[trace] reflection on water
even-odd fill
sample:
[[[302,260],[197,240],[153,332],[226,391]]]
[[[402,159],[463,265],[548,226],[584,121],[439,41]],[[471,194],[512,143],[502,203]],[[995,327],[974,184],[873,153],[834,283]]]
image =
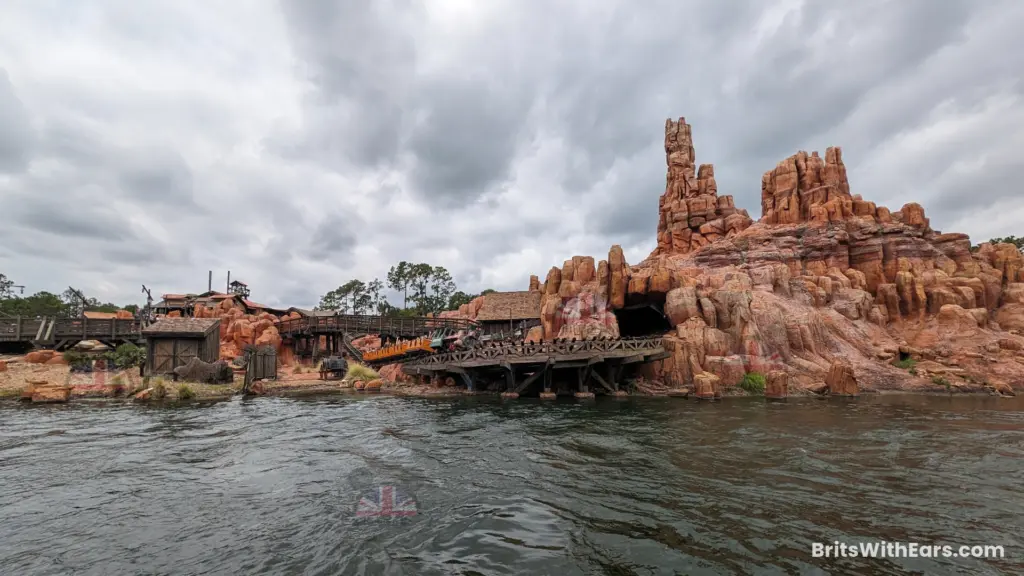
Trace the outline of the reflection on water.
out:
[[[0,563],[5,574],[617,574],[900,574],[909,570],[930,574],[1020,574],[1024,512],[1024,403],[1017,399],[884,396],[847,401],[795,400],[779,404],[747,399],[708,404],[672,399],[573,401],[420,400],[381,397],[296,400],[266,398],[183,408],[72,405],[53,407],[0,405]],[[811,543],[838,540],[1005,545],[1008,558],[994,561],[939,559],[812,559]],[[378,485],[399,486],[417,500],[417,515],[390,519],[355,517],[356,500]]]

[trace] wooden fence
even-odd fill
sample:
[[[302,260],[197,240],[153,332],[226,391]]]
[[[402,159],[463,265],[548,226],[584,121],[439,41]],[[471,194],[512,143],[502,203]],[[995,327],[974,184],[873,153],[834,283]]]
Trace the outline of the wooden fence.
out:
[[[402,337],[412,337],[425,335],[439,328],[448,328],[456,330],[469,329],[477,325],[474,321],[463,319],[434,318],[420,317],[395,317],[360,315],[334,315],[334,316],[298,318],[286,320],[277,325],[281,335],[289,336],[304,334],[346,333],[351,334],[387,334]]]
[[[243,388],[243,394],[248,392],[253,382],[257,380],[271,379],[276,379],[277,373],[277,356],[276,349],[272,346],[247,346],[243,353],[243,363],[245,367],[245,374]]]
[[[450,366],[483,366],[520,363],[543,362],[549,359],[558,361],[597,357],[616,358],[626,358],[634,356],[654,356],[664,352],[662,338],[630,338],[607,340],[553,341],[531,342],[503,342],[483,345],[467,350],[436,354],[415,359],[405,365],[427,370],[442,370]]]

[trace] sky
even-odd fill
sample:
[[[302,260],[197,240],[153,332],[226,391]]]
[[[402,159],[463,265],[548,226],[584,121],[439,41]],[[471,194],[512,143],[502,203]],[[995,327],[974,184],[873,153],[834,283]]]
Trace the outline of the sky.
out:
[[[665,187],[664,119],[683,117],[692,125],[697,163],[714,163],[719,192],[760,217],[760,176],[790,154],[842,145],[852,192],[893,210],[912,200],[924,205],[935,229],[969,233],[974,241],[1024,232],[1024,34],[1024,3],[1017,0],[643,0],[314,0],[289,2],[174,0],[0,0],[0,271],[30,292],[75,287],[104,302],[142,303],[141,284],[159,293],[204,291],[212,269],[215,289],[224,286],[227,272],[251,285],[252,299],[275,306],[313,306],[322,294],[356,277],[368,282],[402,260],[445,266],[463,291],[527,289],[529,278],[576,254],[606,258],[610,245],[621,244],[630,263],[640,262],[654,249],[659,198]]]

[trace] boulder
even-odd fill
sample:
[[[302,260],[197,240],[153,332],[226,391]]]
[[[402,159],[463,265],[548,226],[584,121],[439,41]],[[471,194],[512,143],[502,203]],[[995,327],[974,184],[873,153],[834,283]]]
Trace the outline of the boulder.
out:
[[[857,396],[859,392],[858,384],[851,364],[841,360],[834,360],[831,365],[825,382],[831,395],[842,396]]]
[[[696,289],[691,287],[683,287],[669,290],[666,296],[666,300],[664,306],[664,312],[670,323],[674,327],[693,317],[701,317],[701,312],[699,307]]]
[[[776,399],[786,398],[788,394],[789,375],[785,372],[780,370],[770,371],[766,376],[765,398]]]
[[[694,376],[694,396],[700,399],[712,399],[721,396],[721,391],[719,387],[720,383],[720,379],[715,375],[707,372],[703,372]]]
[[[69,400],[73,386],[57,384],[53,384],[46,381],[27,381],[31,392],[31,401],[34,403],[63,403]]]

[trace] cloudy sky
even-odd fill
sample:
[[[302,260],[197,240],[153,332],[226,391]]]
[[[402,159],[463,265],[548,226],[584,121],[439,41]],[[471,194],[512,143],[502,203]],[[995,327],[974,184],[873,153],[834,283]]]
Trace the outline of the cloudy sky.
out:
[[[666,118],[685,116],[693,128],[698,163],[714,162],[719,189],[758,217],[761,174],[793,152],[842,145],[853,192],[895,209],[910,200],[923,203],[936,229],[968,232],[975,240],[1024,232],[1024,82],[1024,3],[1017,0],[802,0],[338,0],[334,1],[0,0],[0,270],[31,292],[75,286],[104,301],[141,302],[141,283],[158,293],[205,290],[208,269],[222,286],[227,271],[251,284],[255,300],[282,305],[314,305],[320,294],[352,278],[373,279],[401,259],[446,266],[464,290],[525,289],[530,273],[541,274],[576,253],[605,257],[610,244],[621,244],[634,264],[654,247],[658,198],[664,187],[663,125]]]

